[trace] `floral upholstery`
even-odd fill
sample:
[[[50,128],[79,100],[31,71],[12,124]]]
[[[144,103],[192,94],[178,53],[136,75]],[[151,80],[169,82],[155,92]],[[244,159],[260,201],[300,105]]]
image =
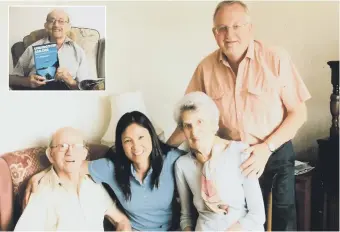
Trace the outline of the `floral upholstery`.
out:
[[[7,163],[11,174],[13,186],[13,192],[15,199],[18,195],[22,199],[23,189],[26,185],[29,178],[34,174],[48,167],[50,164],[45,154],[46,148],[42,147],[37,148],[31,148],[23,150],[12,152],[6,154],[2,157]]]

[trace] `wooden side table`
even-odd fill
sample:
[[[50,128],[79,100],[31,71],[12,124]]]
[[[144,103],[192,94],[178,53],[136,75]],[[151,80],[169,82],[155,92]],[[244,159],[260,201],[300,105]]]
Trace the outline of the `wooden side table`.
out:
[[[310,231],[311,229],[311,198],[312,182],[313,170],[309,171],[309,172],[299,175],[296,176],[296,183],[295,187],[296,191],[296,200],[297,220],[297,229],[300,231]]]

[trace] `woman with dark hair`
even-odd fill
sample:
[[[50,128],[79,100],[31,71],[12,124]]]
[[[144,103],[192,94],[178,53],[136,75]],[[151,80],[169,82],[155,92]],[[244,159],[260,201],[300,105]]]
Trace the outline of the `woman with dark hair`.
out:
[[[150,120],[143,114],[137,111],[133,111],[122,116],[118,122],[116,132],[115,151],[111,148],[107,154],[107,158],[104,158],[92,161],[84,161],[82,168],[82,172],[91,176],[95,182],[108,184],[114,192],[130,221],[132,229],[137,230],[162,231],[171,229],[173,216],[172,205],[174,197],[175,184],[174,175],[174,163],[180,156],[180,151],[167,145],[160,141]],[[26,194],[30,194],[33,185],[38,185],[38,181],[43,174],[38,173],[30,181]]]

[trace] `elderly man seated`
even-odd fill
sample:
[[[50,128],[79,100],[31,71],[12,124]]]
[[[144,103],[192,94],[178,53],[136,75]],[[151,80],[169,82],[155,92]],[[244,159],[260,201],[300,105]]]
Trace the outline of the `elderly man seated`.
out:
[[[21,89],[49,90],[78,89],[78,82],[85,79],[91,79],[89,70],[88,70],[86,58],[84,50],[67,36],[67,35],[71,28],[69,16],[62,10],[58,9],[50,12],[47,16],[44,26],[48,36],[34,43],[27,48],[19,59],[11,75],[9,75],[9,84],[12,86],[17,86]],[[59,66],[54,79],[58,81],[47,82],[45,77],[37,75],[35,65],[33,53],[33,46],[38,45],[47,44],[52,42],[57,44],[59,61]]]
[[[52,164],[51,168],[45,176],[41,179],[36,191],[32,194],[26,207],[14,230],[48,231],[51,230],[87,230],[99,230],[103,231],[103,224],[104,216],[107,215],[110,221],[115,224],[117,230],[131,230],[129,221],[125,215],[117,209],[115,204],[102,185],[96,183],[88,176],[80,175],[80,168],[88,153],[83,137],[80,131],[67,127],[58,130],[53,136],[50,144],[46,151],[46,155]]]

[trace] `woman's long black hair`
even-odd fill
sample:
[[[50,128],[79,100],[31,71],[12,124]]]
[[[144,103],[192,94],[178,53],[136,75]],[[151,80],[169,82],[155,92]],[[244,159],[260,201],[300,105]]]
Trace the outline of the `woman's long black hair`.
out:
[[[134,112],[125,113],[120,119],[117,124],[116,130],[115,145],[115,152],[112,152],[112,148],[108,154],[108,158],[112,160],[114,164],[115,168],[115,177],[117,182],[123,193],[126,200],[131,200],[131,196],[130,179],[132,175],[131,172],[131,166],[132,162],[128,159],[124,151],[122,143],[122,135],[128,126],[134,123],[147,129],[151,137],[152,145],[152,150],[150,156],[150,165],[152,168],[151,184],[150,188],[159,187],[159,178],[162,171],[164,156],[173,148],[159,140],[158,136],[150,120],[142,113],[138,111],[132,111]]]

